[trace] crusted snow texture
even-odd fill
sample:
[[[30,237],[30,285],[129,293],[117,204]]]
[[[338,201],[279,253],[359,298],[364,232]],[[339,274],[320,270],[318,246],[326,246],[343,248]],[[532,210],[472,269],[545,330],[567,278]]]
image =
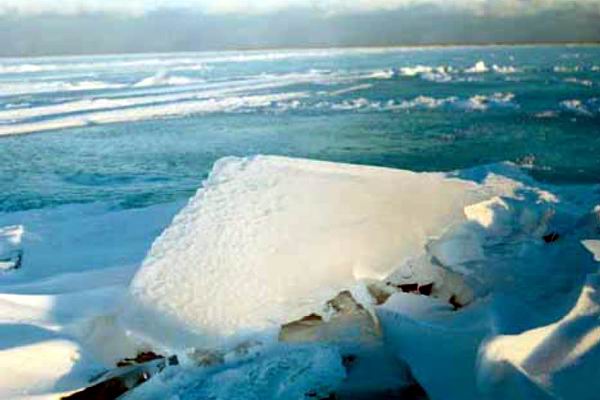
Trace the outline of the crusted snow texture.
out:
[[[326,303],[344,289],[379,318],[383,339],[390,353],[406,362],[431,399],[571,398],[588,399],[598,391],[595,386],[577,386],[577,380],[592,381],[598,365],[598,255],[600,232],[600,192],[594,187],[557,187],[540,185],[511,165],[503,164],[452,173],[415,173],[390,169],[261,156],[247,159],[229,158],[219,161],[204,186],[155,243],[130,287],[130,298],[120,317],[132,335],[174,352],[189,347],[205,348],[232,345],[251,338],[276,338],[281,326],[316,312],[327,319]],[[366,287],[391,288],[406,283],[433,284],[432,297],[397,292],[378,307]],[[456,312],[456,304],[471,304]]]
[[[332,348],[313,344],[292,346],[280,345],[274,346],[262,353],[237,361],[233,361],[223,366],[208,368],[174,368],[163,372],[125,396],[126,400],[141,399],[145,400],[180,399],[247,400],[281,399],[302,400],[310,397],[317,398],[325,398],[339,387],[346,375],[340,353]]]
[[[211,346],[230,339],[259,334],[276,335],[280,325],[322,310],[324,303],[345,289],[351,289],[362,279],[383,279],[409,259],[421,255],[430,237],[441,235],[447,226],[458,220],[464,220],[463,207],[487,196],[477,193],[477,184],[436,173],[417,173],[391,169],[266,156],[251,158],[226,158],[218,161],[204,186],[156,241],[131,285],[131,305],[126,309],[123,320],[133,332],[152,342],[172,348]]]

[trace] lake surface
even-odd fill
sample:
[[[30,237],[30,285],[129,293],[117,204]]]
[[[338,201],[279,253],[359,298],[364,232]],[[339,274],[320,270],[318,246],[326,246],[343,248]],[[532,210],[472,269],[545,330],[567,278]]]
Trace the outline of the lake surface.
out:
[[[103,202],[117,208],[135,208],[186,199],[198,189],[216,159],[229,155],[275,154],[418,170],[451,170],[508,160],[526,166],[537,179],[557,183],[600,183],[600,46],[486,47],[296,50],[6,59],[0,59],[0,212],[6,213],[72,204]]]

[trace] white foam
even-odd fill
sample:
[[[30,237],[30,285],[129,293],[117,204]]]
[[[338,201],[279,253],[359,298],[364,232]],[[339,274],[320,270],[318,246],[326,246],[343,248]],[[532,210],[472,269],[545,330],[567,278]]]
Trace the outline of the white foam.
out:
[[[373,86],[370,84],[360,84],[362,85],[358,85],[345,88],[330,92],[329,94],[332,96],[336,96],[349,93],[352,92],[365,90],[370,88]]]
[[[65,81],[34,81],[25,83],[21,82],[16,82],[0,83],[0,92],[6,95],[17,95],[32,94],[52,92],[68,92],[87,91],[100,90],[119,89],[127,86],[123,84],[92,80],[74,81],[73,82]]]
[[[193,84],[198,82],[198,80],[193,79],[185,77],[174,76],[170,76],[167,71],[161,71],[156,74],[150,77],[141,80],[133,85],[135,87],[165,86],[176,86]]]
[[[14,124],[0,127],[0,135],[35,132],[36,126],[41,130],[59,129],[62,125],[66,128],[86,125],[86,118],[98,119],[97,115],[84,114],[74,118],[62,119],[55,121],[41,121],[34,125],[20,122],[29,118],[56,116],[67,113],[99,111],[106,109],[115,109],[129,107],[152,106],[159,103],[173,103],[185,101],[215,98],[220,99],[228,96],[237,97],[257,91],[268,89],[275,89],[306,82],[321,82],[324,78],[320,73],[310,72],[308,73],[274,75],[270,76],[252,77],[240,81],[197,84],[188,87],[180,93],[169,90],[165,94],[153,95],[162,90],[139,88],[130,92],[120,92],[120,98],[111,98],[87,99],[52,105],[4,110],[0,112],[0,121],[13,122]],[[340,78],[336,83],[343,82],[345,78]],[[123,110],[124,115],[128,114],[127,110]],[[169,107],[164,105],[169,110],[176,105]],[[134,97],[123,97],[130,94]],[[157,116],[155,111],[152,118]],[[173,111],[168,114],[173,116]]]
[[[0,125],[0,136],[15,135],[52,130],[82,127],[89,125],[105,124],[136,121],[148,119],[180,116],[184,115],[242,111],[246,109],[271,107],[274,103],[307,96],[302,92],[294,92],[270,95],[238,96],[215,98],[198,101],[189,101],[160,105],[152,105],[144,107],[135,107],[124,109],[101,111],[79,115],[63,117],[35,122],[27,122],[10,125]],[[94,106],[93,101],[89,107]]]

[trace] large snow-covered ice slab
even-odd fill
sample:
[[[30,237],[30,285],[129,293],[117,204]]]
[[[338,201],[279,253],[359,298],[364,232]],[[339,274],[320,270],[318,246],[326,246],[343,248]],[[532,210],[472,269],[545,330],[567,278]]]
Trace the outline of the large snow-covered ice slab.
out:
[[[415,173],[401,170],[266,156],[251,158],[228,158],[218,161],[204,186],[157,240],[131,285],[131,304],[125,310],[123,321],[135,333],[154,343],[174,348],[223,344],[233,337],[239,338],[257,334],[275,335],[280,325],[322,309],[323,304],[344,289],[352,289],[361,279],[383,279],[407,260],[421,255],[429,238],[441,235],[451,223],[465,220],[463,207],[488,198],[477,191],[478,184],[436,173]]]

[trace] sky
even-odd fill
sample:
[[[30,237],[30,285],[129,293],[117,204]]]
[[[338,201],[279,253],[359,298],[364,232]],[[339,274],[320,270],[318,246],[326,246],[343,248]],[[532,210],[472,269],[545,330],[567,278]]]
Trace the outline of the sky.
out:
[[[600,0],[212,0],[0,0],[0,56],[29,56],[57,54],[148,52],[288,47],[365,46],[444,44],[462,43],[473,44],[504,42],[557,42],[600,41]]]

